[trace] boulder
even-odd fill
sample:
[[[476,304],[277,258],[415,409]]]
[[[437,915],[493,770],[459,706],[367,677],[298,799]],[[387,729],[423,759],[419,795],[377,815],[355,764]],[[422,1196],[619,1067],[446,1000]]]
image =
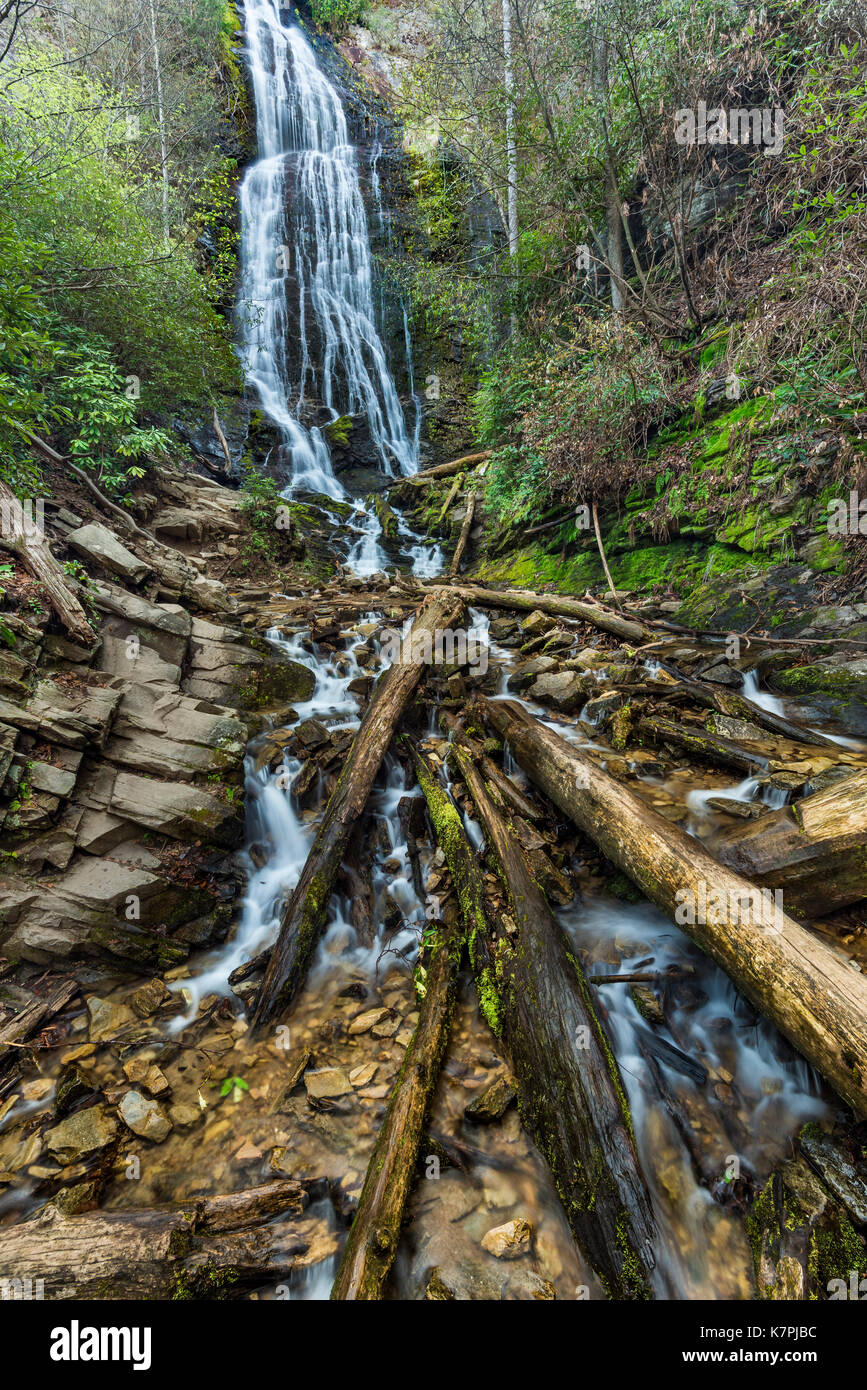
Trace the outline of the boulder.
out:
[[[112,531],[98,523],[90,523],[68,534],[67,542],[78,554],[132,583],[137,585],[150,571],[150,566],[129,551]]]
[[[579,673],[572,671],[559,671],[540,676],[529,688],[528,697],[551,705],[565,713],[573,712],[581,706],[585,698],[585,684]]]

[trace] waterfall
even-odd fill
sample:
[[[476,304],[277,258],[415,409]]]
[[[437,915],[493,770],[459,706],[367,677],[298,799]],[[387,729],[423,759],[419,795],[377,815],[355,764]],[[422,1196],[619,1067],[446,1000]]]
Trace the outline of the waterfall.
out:
[[[292,462],[291,490],[302,488],[343,499],[345,493],[333,472],[321,426],[346,414],[365,416],[383,471],[390,476],[415,473],[418,465],[418,432],[410,436],[376,323],[371,250],[355,155],[338,92],[319,68],[311,45],[298,26],[284,27],[276,0],[245,0],[246,42],[256,106],[259,158],[247,171],[240,190],[242,275],[239,310],[246,373],[266,413],[278,427]]]

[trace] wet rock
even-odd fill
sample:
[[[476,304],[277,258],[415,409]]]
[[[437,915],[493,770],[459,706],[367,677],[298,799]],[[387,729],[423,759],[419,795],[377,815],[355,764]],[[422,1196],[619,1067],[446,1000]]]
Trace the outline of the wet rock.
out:
[[[100,1179],[91,1179],[62,1189],[54,1198],[54,1205],[63,1215],[72,1216],[98,1208],[103,1184]]]
[[[349,1073],[349,1079],[356,1088],[366,1087],[373,1079],[379,1068],[379,1063],[372,1062],[352,1069]]]
[[[74,1113],[46,1132],[44,1137],[46,1146],[55,1158],[63,1164],[74,1164],[84,1157],[113,1143],[118,1133],[117,1121],[105,1106],[97,1105]]]
[[[531,686],[540,677],[557,671],[558,663],[553,657],[545,656],[539,656],[518,665],[508,678],[507,683],[508,690],[519,692]]]
[[[335,1098],[351,1093],[353,1088],[345,1071],[341,1068],[327,1068],[317,1071],[305,1073],[304,1080],[308,1098],[315,1100]]]
[[[630,988],[630,995],[640,1015],[650,1024],[665,1025],[665,1017],[656,995],[651,987],[645,984],[633,984]]]
[[[499,1076],[464,1108],[464,1119],[472,1123],[488,1124],[499,1120],[517,1097],[517,1089],[515,1079],[507,1072]]]
[[[508,1260],[519,1258],[529,1251],[532,1229],[531,1224],[521,1218],[517,1218],[498,1227],[493,1228],[484,1235],[481,1242],[482,1247],[496,1258]]]
[[[118,1108],[120,1116],[129,1129],[138,1135],[158,1143],[163,1142],[171,1131],[172,1123],[156,1101],[147,1099],[138,1091],[130,1090],[123,1097]]]
[[[766,737],[760,727],[750,720],[726,716],[716,713],[712,713],[708,721],[708,728],[713,732],[735,741],[743,739],[750,740],[762,740]]]
[[[57,1079],[54,1103],[54,1113],[60,1117],[67,1115],[72,1108],[85,1098],[93,1093],[95,1087],[93,1082],[83,1070],[72,1062],[63,1067]]]
[[[425,1291],[424,1297],[426,1301],[454,1301],[457,1296],[445,1282],[438,1267],[436,1267],[431,1271]]]
[[[350,1022],[347,1032],[352,1036],[363,1034],[371,1030],[377,1024],[389,1016],[389,1010],[385,1008],[373,1008],[358,1015]]]
[[[67,544],[85,558],[135,584],[139,583],[150,571],[150,566],[131,553],[109,529],[97,523],[91,523],[67,535]]]
[[[862,1159],[854,1157],[833,1135],[823,1133],[815,1126],[807,1126],[799,1137],[799,1146],[806,1157],[812,1169],[822,1178],[829,1189],[845,1206],[857,1224],[867,1226],[867,1166]]]
[[[128,1003],[139,1018],[148,1018],[159,1010],[163,1004],[168,1003],[177,997],[167,988],[163,980],[157,977],[134,991],[128,998]]]
[[[110,1000],[104,1000],[91,995],[86,1001],[90,1019],[89,1037],[91,1042],[105,1041],[115,1037],[124,1029],[136,1021],[134,1013],[126,1005]]]
[[[522,633],[528,638],[545,633],[556,626],[556,619],[553,617],[538,610],[534,610],[520,625]]]
[[[577,671],[557,671],[539,677],[529,689],[529,698],[550,704],[565,713],[573,712],[583,704],[585,697],[585,681]]]
[[[702,672],[701,675],[703,680],[733,688],[740,689],[743,683],[741,675],[724,662],[713,666],[709,669]]]
[[[173,1126],[180,1128],[190,1128],[198,1122],[203,1112],[198,1106],[182,1103],[178,1103],[169,1107],[169,1118]]]
[[[604,725],[606,721],[620,709],[624,702],[624,698],[618,691],[611,691],[590,699],[587,703],[583,713],[583,718],[588,722],[594,725]]]
[[[304,747],[310,750],[317,748],[329,741],[329,730],[320,720],[310,718],[299,724],[295,732],[299,740]]]
[[[709,809],[742,818],[754,818],[763,814],[767,809],[763,804],[751,802],[741,802],[731,798],[721,797],[710,797],[706,803]]]
[[[302,1046],[290,1050],[285,1054],[286,1060],[286,1071],[279,1091],[268,1111],[269,1115],[277,1114],[285,1108],[292,1093],[298,1084],[311,1059],[311,1048]]]

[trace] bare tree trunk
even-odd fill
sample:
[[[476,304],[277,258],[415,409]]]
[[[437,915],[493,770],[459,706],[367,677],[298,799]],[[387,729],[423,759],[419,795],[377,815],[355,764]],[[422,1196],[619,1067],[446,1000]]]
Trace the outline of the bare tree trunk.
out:
[[[162,217],[165,249],[168,254],[170,249],[169,205],[166,132],[163,100],[162,77],[154,0],[149,0],[149,10],[155,78],[156,82],[158,124],[160,144],[162,187]]]
[[[454,578],[458,573],[460,564],[468,539],[473,520],[476,500],[476,494],[473,490],[468,497],[466,514],[458,542],[449,569],[449,577]]]

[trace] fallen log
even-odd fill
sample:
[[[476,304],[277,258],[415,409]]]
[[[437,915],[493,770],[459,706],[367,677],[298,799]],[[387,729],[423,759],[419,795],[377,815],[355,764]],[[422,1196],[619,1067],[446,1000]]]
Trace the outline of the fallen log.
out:
[[[466,513],[457,545],[449,569],[449,577],[453,579],[458,573],[460,564],[468,539],[474,516],[476,497],[475,491],[471,491],[468,496]]]
[[[463,481],[460,474],[454,481],[448,493],[437,518],[437,526],[441,525],[453,501],[460,489]]]
[[[77,980],[63,980],[44,998],[34,999],[0,1029],[0,1073],[17,1054],[20,1044],[64,1007],[78,992],[80,987]]]
[[[0,547],[20,560],[32,577],[38,581],[49,604],[68,633],[77,641],[88,647],[96,643],[97,635],[90,623],[60,564],[52,554],[43,530],[26,514],[21,503],[6,483],[0,481],[0,508],[3,514],[3,525],[0,529]]]
[[[831,1084],[861,1118],[867,1115],[867,980],[845,964],[833,950],[784,913],[777,901],[712,857],[702,844],[656,813],[638,795],[606,774],[586,755],[529,716],[522,706],[512,701],[492,701],[476,697],[483,717],[505,742],[520,766],[559,808],[723,969],[751,1002]]]
[[[500,817],[468,752],[455,742],[460,769],[506,880],[514,923],[496,922],[486,908],[483,870],[450,797],[417,757],[417,769],[437,834],[452,875],[467,928],[468,945],[483,1014],[505,1047],[518,1083],[521,1118],[550,1165],[572,1232],[612,1299],[650,1297],[653,1225],[649,1198],[640,1170],[622,1078],[585,978],[530,871],[527,860]]]
[[[304,1184],[282,1181],[226,1196],[193,1199],[182,1208],[101,1211],[66,1217],[54,1205],[45,1206],[35,1219],[0,1230],[0,1268],[15,1298],[17,1281],[45,1281],[41,1296],[48,1300],[84,1299],[113,1300],[224,1299],[234,1297],[248,1288],[285,1280],[296,1270],[327,1258],[335,1252],[336,1240],[323,1219],[305,1213],[309,1198]]]
[[[782,890],[788,907],[808,916],[822,916],[867,897],[867,770],[847,777],[780,810],[767,812],[760,818],[724,832],[713,841],[713,851],[723,864],[761,886]]]
[[[676,669],[663,663],[663,668],[678,679],[679,688],[686,690],[695,701],[725,716],[749,720],[786,739],[808,745],[820,747],[839,748],[832,740],[823,735],[774,712],[766,710],[746,697],[707,682],[692,680],[682,676]]]
[[[447,1043],[464,941],[463,927],[457,921],[452,925],[436,922],[437,934],[426,969],[419,1021],[409,1042],[368,1167],[358,1206],[331,1293],[332,1300],[379,1300],[397,1250],[404,1208],[411,1189],[427,1117]]]
[[[613,613],[595,604],[566,596],[537,593],[529,590],[497,589],[465,584],[456,585],[450,580],[434,579],[427,582],[432,586],[448,583],[454,592],[469,604],[499,607],[522,611],[539,611],[588,623],[621,639],[633,643],[644,643],[655,635],[643,622]]]
[[[488,450],[467,455],[451,461],[420,471],[407,480],[414,485],[421,485],[438,478],[449,476],[457,472],[463,471],[466,467],[482,463],[491,457],[492,451]]]
[[[369,704],[325,810],[297,884],[283,908],[280,929],[257,1000],[251,1026],[257,1030],[289,1004],[304,977],[325,924],[332,888],[356,821],[364,809],[375,778],[397,724],[434,650],[437,634],[449,629],[463,611],[463,602],[448,590],[434,597],[427,595],[409,634],[401,642],[401,658],[378,678]]]
[[[750,752],[727,738],[712,733],[697,725],[689,726],[661,717],[646,717],[639,720],[637,730],[639,737],[658,745],[663,744],[679,749],[714,765],[730,766],[744,772],[753,772],[757,769],[764,771],[768,768],[769,758],[762,754]]]

